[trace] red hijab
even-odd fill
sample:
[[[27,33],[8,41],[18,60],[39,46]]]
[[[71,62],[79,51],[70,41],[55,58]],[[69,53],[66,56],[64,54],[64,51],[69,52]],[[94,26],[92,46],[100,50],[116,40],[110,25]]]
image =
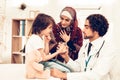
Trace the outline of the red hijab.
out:
[[[61,17],[61,13],[64,11],[65,11],[69,12],[72,17],[72,22],[70,26],[71,30],[72,30],[71,33],[71,40],[73,40],[75,36],[77,31],[76,32],[78,25],[78,23],[75,9],[74,9],[71,7],[66,7],[61,11],[60,15]],[[56,33],[57,35],[57,31],[55,30],[58,30],[60,26],[61,27],[60,21],[56,26],[52,27],[55,29],[53,29],[55,34]],[[58,36],[55,38],[60,38]],[[60,39],[55,39],[58,40]]]

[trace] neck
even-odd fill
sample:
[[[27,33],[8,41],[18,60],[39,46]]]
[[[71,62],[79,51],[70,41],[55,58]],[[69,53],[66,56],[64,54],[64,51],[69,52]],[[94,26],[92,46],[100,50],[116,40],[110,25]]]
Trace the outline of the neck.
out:
[[[97,35],[93,35],[95,36],[89,39],[90,43],[91,42],[99,38],[101,36]]]

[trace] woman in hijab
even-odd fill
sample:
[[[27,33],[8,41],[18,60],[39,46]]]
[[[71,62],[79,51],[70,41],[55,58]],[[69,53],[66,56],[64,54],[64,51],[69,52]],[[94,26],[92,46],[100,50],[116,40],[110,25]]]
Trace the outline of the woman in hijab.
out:
[[[57,44],[62,42],[63,44],[63,42],[66,43],[69,48],[69,57],[70,55],[71,59],[76,60],[78,57],[78,53],[83,43],[83,38],[81,29],[78,27],[77,15],[75,9],[71,7],[66,7],[61,11],[60,16],[60,22],[53,27],[53,32],[55,39],[55,41],[58,43],[49,51],[52,53],[56,51],[57,45]],[[55,57],[58,58],[56,59],[62,62],[64,62],[64,59],[59,55]]]

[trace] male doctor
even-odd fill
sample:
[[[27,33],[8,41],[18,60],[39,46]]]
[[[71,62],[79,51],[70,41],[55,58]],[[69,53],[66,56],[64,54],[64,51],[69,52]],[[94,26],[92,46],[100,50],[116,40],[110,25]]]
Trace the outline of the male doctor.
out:
[[[83,31],[84,37],[84,39],[88,39],[88,42],[83,45],[79,53],[79,58],[77,60],[73,61],[68,55],[68,53],[62,54],[61,55],[65,60],[67,67],[68,65],[73,72],[67,73],[62,72],[56,69],[52,69],[51,71],[51,75],[58,78],[70,80],[114,80],[118,80],[118,77],[117,79],[113,76],[112,75],[111,71],[113,63],[115,57],[114,50],[113,50],[111,45],[107,43],[107,42],[103,36],[105,35],[108,30],[109,24],[107,20],[103,15],[99,14],[90,14],[86,19]],[[90,47],[89,45],[90,43]],[[89,46],[89,50],[88,48]]]

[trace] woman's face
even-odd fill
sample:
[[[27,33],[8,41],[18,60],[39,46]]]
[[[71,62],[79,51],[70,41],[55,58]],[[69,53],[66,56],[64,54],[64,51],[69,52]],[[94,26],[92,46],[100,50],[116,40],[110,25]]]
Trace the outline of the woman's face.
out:
[[[61,21],[60,22],[63,28],[65,28],[69,26],[70,26],[72,20],[68,17],[63,15],[61,15],[60,18]]]

